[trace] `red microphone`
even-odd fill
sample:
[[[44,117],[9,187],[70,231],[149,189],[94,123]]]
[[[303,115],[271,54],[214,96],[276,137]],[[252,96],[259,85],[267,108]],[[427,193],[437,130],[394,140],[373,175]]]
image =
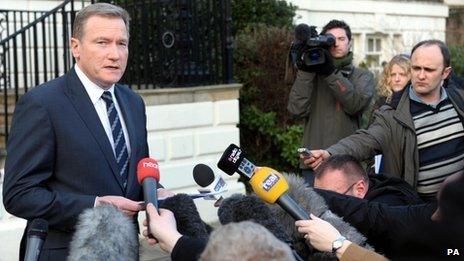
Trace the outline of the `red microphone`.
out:
[[[151,158],[144,158],[139,161],[137,168],[137,178],[140,185],[142,185],[145,205],[152,203],[158,211],[157,185],[160,177],[158,165],[157,161]],[[149,219],[148,212],[146,212],[146,218],[149,225]],[[148,225],[148,236],[151,237],[150,230]]]

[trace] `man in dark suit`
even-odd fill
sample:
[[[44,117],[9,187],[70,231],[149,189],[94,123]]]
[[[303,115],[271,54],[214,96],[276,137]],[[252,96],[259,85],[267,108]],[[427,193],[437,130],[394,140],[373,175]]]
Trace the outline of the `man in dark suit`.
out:
[[[104,203],[113,204],[126,213],[135,217],[143,207],[138,201],[142,198],[141,188],[136,180],[136,168],[138,161],[148,155],[145,107],[143,100],[126,86],[116,84],[122,76],[127,65],[129,34],[129,15],[124,9],[110,4],[99,3],[85,7],[76,16],[71,42],[72,52],[77,64],[67,74],[35,88],[25,94],[16,105],[10,136],[8,141],[3,194],[5,209],[14,215],[28,220],[28,224],[35,218],[43,218],[49,222],[49,231],[39,260],[65,260],[78,216],[85,209],[94,207]],[[24,255],[24,234],[20,252]]]

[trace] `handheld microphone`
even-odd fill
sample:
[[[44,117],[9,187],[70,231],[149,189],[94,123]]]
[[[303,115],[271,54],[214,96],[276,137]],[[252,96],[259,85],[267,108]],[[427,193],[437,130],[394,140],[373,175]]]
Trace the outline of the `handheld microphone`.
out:
[[[283,175],[273,169],[266,167],[262,167],[258,169],[250,180],[250,183],[254,191],[261,199],[267,203],[272,204],[276,203],[280,206],[296,220],[308,220],[311,218],[309,216],[289,194],[288,195],[289,186]]]
[[[100,206],[84,210],[79,216],[75,232],[72,240],[69,245],[69,254],[66,260],[71,261],[94,260],[116,261],[123,260],[138,260],[139,256],[139,241],[135,225],[132,219],[121,211],[116,206],[109,204],[102,204]]]
[[[137,168],[137,175],[138,181],[143,187],[143,193],[144,197],[145,205],[152,203],[158,211],[157,185],[160,177],[158,164],[156,160],[149,158],[144,158],[139,161]],[[146,218],[149,224],[149,216],[147,211],[146,214]],[[149,228],[148,230],[149,236],[151,236]]]
[[[216,194],[226,192],[228,189],[227,184],[220,174],[215,176],[213,170],[208,166],[204,164],[197,164],[193,170],[193,177],[195,181],[198,185],[203,188],[197,190],[201,193],[211,193]],[[212,198],[215,199],[215,195],[212,195]],[[206,197],[205,199],[210,199],[210,197]]]
[[[243,151],[239,147],[232,143],[224,152],[218,163],[218,167],[225,172],[230,175],[236,172],[245,177],[250,183],[254,192],[264,201],[271,204],[277,203],[295,219],[298,220],[308,220],[309,216],[287,193],[289,187],[284,177],[278,172],[270,168],[264,167],[257,169],[255,165],[245,158]]]
[[[48,222],[43,219],[37,218],[33,220],[27,233],[27,240],[26,251],[24,261],[35,261],[39,259],[40,254],[44,242],[48,232]]]
[[[277,220],[269,207],[259,198],[255,195],[249,195],[235,194],[230,197],[224,199],[219,207],[218,212],[219,221],[223,225],[233,222],[240,222],[250,220],[263,226],[267,229],[278,239],[288,244],[296,260],[303,260],[300,255],[294,248],[291,238],[287,234],[283,226]]]
[[[246,159],[244,154],[242,150],[238,146],[234,144],[230,144],[228,148],[224,152],[219,161],[217,165],[219,169],[220,169],[229,175],[233,175],[236,172],[248,180],[251,178],[255,170],[256,166],[247,159]]]

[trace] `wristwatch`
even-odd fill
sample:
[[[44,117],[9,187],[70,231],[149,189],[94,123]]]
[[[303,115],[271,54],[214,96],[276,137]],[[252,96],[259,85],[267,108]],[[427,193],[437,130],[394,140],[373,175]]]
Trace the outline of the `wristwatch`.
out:
[[[332,253],[334,253],[335,254],[337,250],[341,248],[343,244],[343,243],[346,239],[345,237],[341,236],[340,236],[332,242]]]

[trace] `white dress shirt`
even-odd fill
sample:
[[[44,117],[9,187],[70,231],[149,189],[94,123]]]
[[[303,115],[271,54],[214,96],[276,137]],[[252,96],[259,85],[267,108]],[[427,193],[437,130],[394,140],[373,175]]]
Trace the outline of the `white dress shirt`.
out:
[[[76,63],[75,66],[75,70],[78,77],[82,83],[93,104],[109,140],[113,150],[114,155],[115,153],[115,148],[113,136],[107,112],[106,105],[105,101],[101,97],[104,91],[108,91],[111,93],[113,101],[115,105],[122,127],[127,149],[129,156],[131,151],[129,138],[128,133],[123,116],[114,93],[114,84],[107,90],[103,89],[96,84],[91,81],[82,71]]]

